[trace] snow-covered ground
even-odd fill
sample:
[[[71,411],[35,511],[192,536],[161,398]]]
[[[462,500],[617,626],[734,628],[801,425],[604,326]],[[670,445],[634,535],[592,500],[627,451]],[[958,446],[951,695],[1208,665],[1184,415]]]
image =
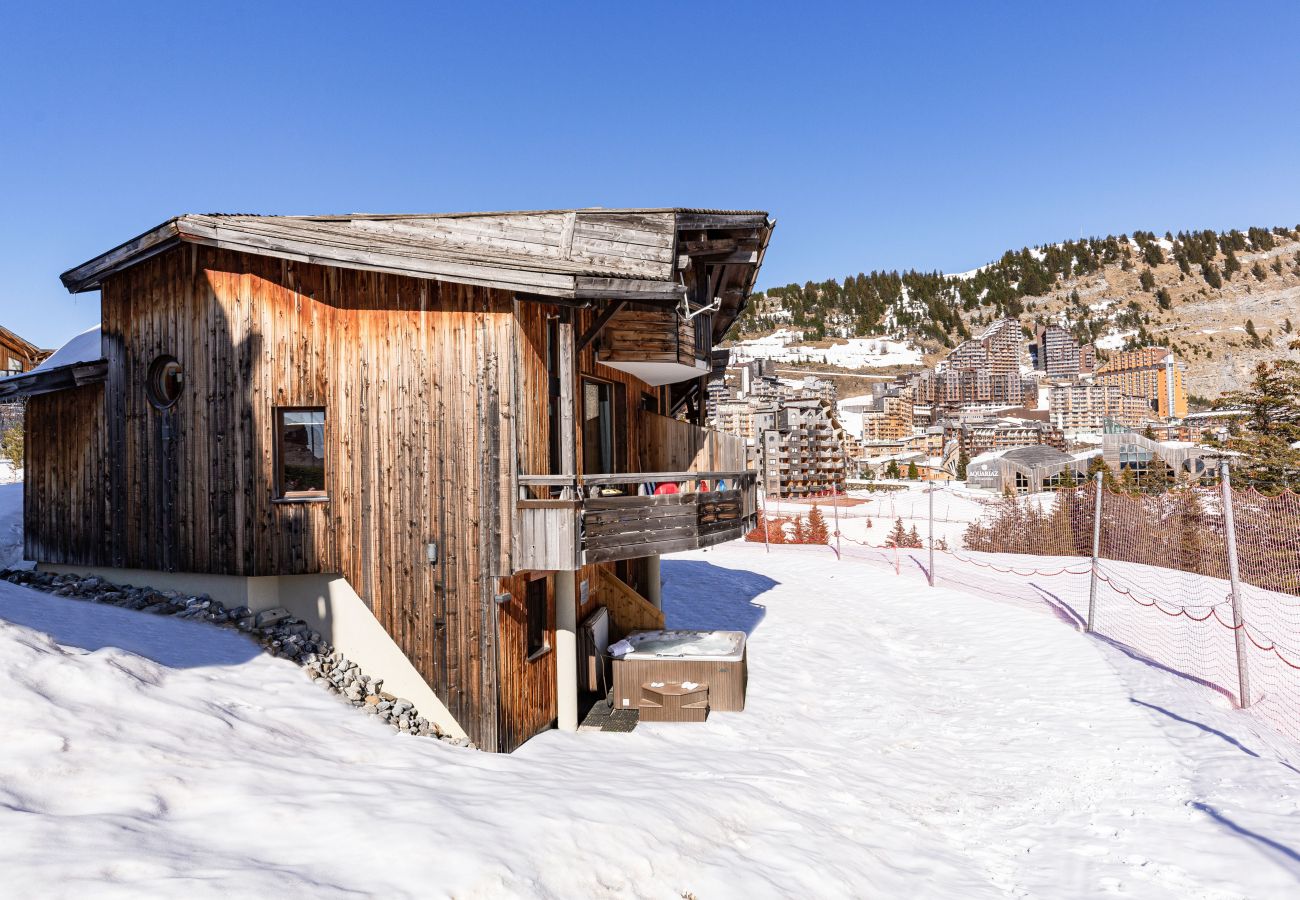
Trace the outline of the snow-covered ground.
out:
[[[835,341],[828,347],[815,347],[801,343],[802,332],[783,329],[765,337],[735,342],[731,349],[731,361],[737,364],[760,358],[783,362],[807,362],[827,364],[853,369],[898,366],[920,366],[922,361],[921,351],[906,343],[882,338],[855,338]]]
[[[994,602],[812,547],[772,548],[739,542],[671,558],[663,564],[668,622],[679,627],[741,628],[750,633],[748,707],[742,714],[715,713],[704,725],[641,724],[631,735],[545,732],[511,756],[480,754],[397,734],[312,686],[293,664],[264,656],[238,633],[43,595],[0,582],[0,835],[0,869],[8,896],[138,896],[631,897],[1018,897],[1265,898],[1293,896],[1300,878],[1300,772],[1287,744],[1268,743],[1222,697],[1067,628],[1045,606]]]

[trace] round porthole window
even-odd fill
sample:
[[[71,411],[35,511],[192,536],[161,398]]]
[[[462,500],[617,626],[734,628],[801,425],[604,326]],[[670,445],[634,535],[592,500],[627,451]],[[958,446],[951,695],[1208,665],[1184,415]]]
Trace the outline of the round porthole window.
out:
[[[180,397],[183,381],[183,370],[179,362],[172,356],[159,356],[151,365],[148,373],[146,389],[150,402],[159,409],[165,409],[174,405]]]

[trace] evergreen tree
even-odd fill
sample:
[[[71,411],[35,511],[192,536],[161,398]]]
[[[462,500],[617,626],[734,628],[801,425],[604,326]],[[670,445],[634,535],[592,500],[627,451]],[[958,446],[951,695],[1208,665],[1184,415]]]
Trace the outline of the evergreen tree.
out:
[[[886,538],[885,543],[885,547],[907,547],[908,535],[900,517],[897,518],[892,530]]]
[[[917,480],[920,476],[918,468],[915,462],[912,461],[908,463],[907,475],[908,480]]]
[[[887,467],[886,468],[884,478],[891,480],[898,480],[900,477],[900,472],[896,460],[891,459]]]
[[[807,542],[814,544],[828,544],[830,536],[824,516],[815,503],[809,513],[807,533]]]
[[[918,532],[917,527],[914,523],[907,537],[907,542],[904,546],[911,548],[923,548],[923,543]]]
[[[1300,449],[1292,445],[1300,441],[1300,360],[1283,359],[1257,365],[1248,389],[1225,393],[1216,404],[1216,408],[1242,408],[1248,411],[1244,429],[1227,441],[1229,448],[1244,455],[1233,467],[1242,480],[1269,494],[1287,488],[1300,489]]]
[[[793,520],[793,536],[792,543],[797,544],[805,544],[809,542],[808,537],[808,529],[803,516],[797,514]]]
[[[24,433],[23,424],[19,422],[6,429],[0,436],[0,458],[6,462],[14,469],[22,469],[24,465]]]
[[[1223,280],[1217,267],[1211,262],[1208,261],[1201,264],[1202,275],[1209,286],[1216,289],[1222,288]]]
[[[1246,333],[1250,340],[1251,347],[1259,347],[1261,342],[1255,326],[1251,319],[1247,319],[1245,326]]]
[[[1151,269],[1147,268],[1142,271],[1139,276],[1140,287],[1145,291],[1151,291],[1155,285],[1155,277]]]
[[[1230,248],[1225,254],[1225,260],[1223,266],[1223,274],[1225,279],[1230,279],[1233,274],[1241,270],[1241,265],[1235,254]]]
[[[966,480],[968,476],[969,456],[964,448],[959,451],[956,469],[956,476],[958,480]]]
[[[1257,260],[1251,268],[1251,274],[1259,281],[1264,281],[1268,275],[1262,264]]]
[[[1158,307],[1163,310],[1170,310],[1172,307],[1172,299],[1169,292],[1166,288],[1162,287],[1156,291],[1155,296]]]

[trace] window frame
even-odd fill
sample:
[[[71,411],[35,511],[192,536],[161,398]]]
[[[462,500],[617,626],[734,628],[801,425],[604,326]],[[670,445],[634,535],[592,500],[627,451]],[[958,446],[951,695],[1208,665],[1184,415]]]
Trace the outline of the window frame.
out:
[[[549,624],[550,598],[550,580],[544,575],[538,575],[531,578],[526,582],[523,597],[525,634],[524,649],[525,662],[533,662],[547,655],[552,649]],[[538,642],[534,643],[534,618],[535,600],[534,591],[540,589],[540,633]]]
[[[293,405],[295,406],[275,406],[273,413],[273,455],[274,475],[273,479],[274,503],[301,503],[328,502],[330,498],[327,487],[318,491],[285,491],[284,484],[283,449],[284,418],[286,413],[303,412],[319,412],[322,416],[322,439],[328,447],[329,419],[325,406]],[[323,481],[328,485],[331,472],[327,453],[322,456]]]
[[[582,435],[582,467],[584,475],[605,474],[617,474],[623,470],[622,454],[625,452],[621,432],[623,425],[623,405],[625,401],[622,383],[584,373],[579,379],[580,395],[580,428]],[[586,431],[588,419],[587,414],[586,389],[588,384],[608,390],[609,426],[609,468],[603,472],[587,466],[589,449]]]

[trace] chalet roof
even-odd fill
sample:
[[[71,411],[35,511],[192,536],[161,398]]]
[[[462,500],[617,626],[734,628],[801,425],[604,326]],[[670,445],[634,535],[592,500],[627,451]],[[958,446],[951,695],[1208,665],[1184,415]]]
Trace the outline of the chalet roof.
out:
[[[0,342],[6,343],[24,354],[30,359],[38,359],[48,351],[43,350],[10,330],[0,326]]]
[[[75,336],[32,370],[0,379],[0,399],[43,394],[103,380],[106,369],[102,351],[100,326],[97,325]]]
[[[73,293],[97,289],[109,275],[183,242],[285,259],[494,287],[526,293],[578,300],[624,300],[640,302],[677,302],[688,293],[683,275],[690,269],[693,278],[708,270],[703,284],[722,301],[720,317],[728,326],[751,291],[775,223],[762,211],[730,211],[684,208],[648,209],[592,209],[434,214],[363,214],[292,216],[233,214],[185,214],[174,218],[62,274],[62,282]]]

